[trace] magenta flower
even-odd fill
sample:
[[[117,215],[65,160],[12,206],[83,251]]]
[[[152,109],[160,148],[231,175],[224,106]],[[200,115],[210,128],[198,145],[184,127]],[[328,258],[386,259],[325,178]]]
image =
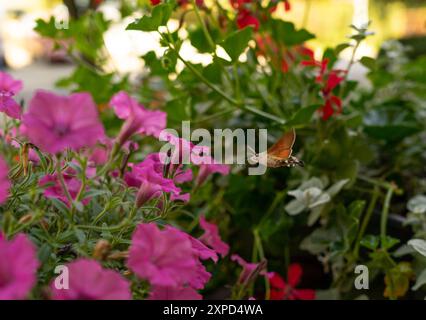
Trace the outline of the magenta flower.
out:
[[[96,165],[104,165],[108,160],[113,144],[110,138],[106,137],[104,137],[104,138],[100,140],[98,144],[88,152],[89,160],[92,163]]]
[[[192,276],[188,283],[192,288],[197,289],[199,290],[204,288],[206,284],[210,279],[211,278],[211,274],[207,271],[203,264],[198,260],[196,260],[196,267],[193,272]]]
[[[10,182],[8,178],[8,167],[5,161],[0,157],[0,203],[4,203],[9,195]]]
[[[104,138],[104,129],[99,119],[96,106],[89,94],[85,93],[78,93],[67,96],[61,96],[45,91],[39,90],[31,100],[28,112],[23,117],[23,124],[25,128],[25,132],[31,142],[37,146],[43,151],[55,154],[63,151],[68,148],[75,150],[85,147],[91,147]]]
[[[159,198],[163,192],[170,193],[179,194],[180,188],[176,187],[172,179],[165,178],[161,175],[153,171],[148,169],[149,170],[140,171],[137,178],[141,180],[141,184],[136,196],[136,203],[139,208],[151,199]]]
[[[266,275],[266,262],[252,263],[247,262],[237,254],[233,254],[231,257],[231,260],[237,262],[243,269],[240,274],[239,281],[241,283],[245,283],[256,277],[257,277],[258,274],[262,275]]]
[[[200,168],[196,180],[197,185],[202,185],[206,180],[209,176],[215,173],[219,173],[222,175],[228,175],[230,172],[230,167],[229,165],[221,164],[217,164],[213,162],[210,164],[200,164]]]
[[[56,172],[55,174],[46,175],[39,180],[39,187],[47,187],[44,191],[44,196],[48,198],[55,198],[60,200],[70,207],[71,206],[64,190],[63,189],[58,176]],[[82,183],[75,175],[75,171],[71,168],[69,168],[63,172],[65,184],[70,194],[72,199],[75,200],[80,190]],[[90,198],[82,199],[82,203],[86,205],[90,202]],[[90,169],[88,172],[90,173]]]
[[[178,137],[168,132],[163,132],[159,138],[163,141],[167,141],[171,147],[170,152],[166,153],[161,153],[160,161],[164,164],[169,164],[175,165],[186,164],[190,164],[191,160],[191,155],[194,145],[189,141]]]
[[[223,257],[227,255],[229,251],[229,245],[222,241],[220,237],[219,232],[217,225],[207,222],[204,216],[200,216],[200,227],[204,230],[204,234],[199,238],[203,243],[207,245],[214,250]]]
[[[9,116],[16,119],[21,119],[21,108],[19,104],[12,98],[22,90],[22,82],[14,79],[8,74],[0,71],[0,111],[5,113]]]
[[[197,291],[190,287],[174,287],[156,286],[152,286],[150,295],[149,300],[202,300],[202,297]]]
[[[10,300],[25,299],[36,282],[37,279],[36,274],[39,264],[39,263],[36,257],[36,248],[25,234],[19,234],[13,239],[9,241],[6,240],[0,232],[0,300]]]
[[[161,231],[155,223],[139,224],[132,237],[132,243],[129,250],[128,266],[139,277],[147,280],[153,285],[178,287],[189,283],[194,276],[194,271],[197,270],[197,261],[194,256],[191,242],[186,234],[174,228],[167,227]]]
[[[130,186],[139,188],[137,196],[137,204],[141,206],[148,201],[155,198],[159,198],[163,192],[171,193],[171,200],[173,201],[178,200],[188,202],[190,195],[188,194],[181,194],[181,189],[176,186],[175,183],[183,183],[192,180],[192,171],[189,169],[184,171],[179,165],[176,169],[173,175],[173,179],[166,178],[163,176],[164,166],[161,160],[161,153],[154,153],[147,156],[144,161],[138,164],[130,164],[131,171],[126,173],[124,177],[126,183]]]
[[[52,299],[57,300],[131,300],[130,283],[119,274],[119,273],[112,270],[104,269],[97,261],[86,259],[78,259],[66,265],[68,267],[69,283],[69,289],[57,289],[53,280],[51,285],[52,295]]]
[[[202,260],[206,260],[210,259],[214,261],[215,263],[218,261],[218,257],[215,251],[210,249],[206,246],[199,240],[189,235],[187,235],[191,241],[194,254],[200,259]]]
[[[126,120],[117,138],[117,140],[120,146],[124,144],[132,135],[137,133],[157,137],[159,136],[161,131],[165,129],[167,114],[160,111],[153,111],[145,109],[143,105],[139,104],[136,100],[131,97],[125,92],[121,91],[112,97],[110,103],[113,107],[118,118]]]

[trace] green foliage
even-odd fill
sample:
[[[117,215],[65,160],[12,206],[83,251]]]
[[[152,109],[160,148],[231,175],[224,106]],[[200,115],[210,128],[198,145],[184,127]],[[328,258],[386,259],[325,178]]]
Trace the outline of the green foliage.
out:
[[[248,42],[252,37],[253,30],[250,26],[241,30],[236,31],[228,36],[224,40],[221,45],[225,50],[228,54],[234,63],[238,61],[238,59],[243,52],[248,46]]]
[[[317,270],[321,277],[315,281],[342,298],[353,298],[356,293],[353,288],[353,270],[356,265],[364,264],[371,268],[375,287],[371,297],[384,295],[391,299],[417,294],[409,291],[410,281],[417,275],[414,288],[423,299],[426,280],[422,241],[405,245],[407,229],[417,241],[426,239],[424,164],[425,160],[426,57],[408,60],[405,48],[394,42],[386,43],[378,59],[354,55],[353,64],[367,68],[368,85],[361,85],[342,74],[343,81],[328,94],[324,89],[328,74],[334,70],[342,52],[357,50],[359,44],[371,33],[365,28],[354,28],[350,41],[324,51],[323,58],[329,60],[323,80],[318,78],[319,68],[300,64],[310,58],[298,51],[315,35],[304,29],[297,29],[292,22],[270,18],[262,22],[258,32],[252,28],[236,29],[235,12],[225,14],[217,8],[198,8],[201,19],[191,12],[175,10],[175,4],[169,1],[147,11],[129,4],[125,12],[138,12],[142,17],[131,24],[126,29],[160,33],[161,54],[150,51],[142,57],[146,67],[134,83],[130,83],[128,75],[103,71],[106,59],[102,36],[111,24],[99,13],[89,12],[70,24],[70,30],[56,30],[54,20],[38,21],[36,31],[61,45],[62,41],[72,39],[66,49],[77,65],[75,70],[69,77],[58,82],[61,87],[77,91],[89,91],[98,104],[106,104],[114,93],[124,89],[129,91],[146,105],[152,103],[168,113],[168,127],[179,129],[182,121],[190,120],[193,129],[200,127],[212,131],[217,128],[267,128],[271,145],[287,130],[296,127],[297,137],[292,153],[305,161],[305,167],[270,169],[263,176],[248,176],[246,168],[236,167],[230,176],[217,178],[198,189],[192,189],[190,204],[171,209],[169,221],[158,218],[158,222],[179,224],[191,232],[203,212],[218,222],[224,239],[231,244],[231,251],[258,261],[262,258],[254,239],[254,231],[258,233],[270,271],[284,272],[285,266],[293,262],[317,260],[322,264],[314,263],[307,268]],[[39,177],[32,176],[13,189],[14,201],[2,217],[1,227],[11,235],[20,228],[28,230],[39,245],[40,259],[47,264],[41,276],[45,276],[49,267],[62,259],[58,253],[60,247],[72,243],[72,250],[78,255],[89,255],[97,238],[109,239],[118,251],[127,247],[133,223],[146,217],[140,212],[132,222],[123,221],[122,212],[129,212],[133,199],[131,193],[116,193],[120,186],[108,185],[108,195],[99,186],[91,188],[92,201],[80,224],[91,224],[106,206],[112,213],[105,216],[89,231],[80,226],[66,231],[62,229],[68,210],[60,201],[48,201],[30,191]],[[204,65],[184,60],[180,55],[182,43],[188,41],[200,52],[210,56],[212,61]],[[230,284],[233,265],[226,261],[207,290],[208,294]],[[321,117],[326,95],[332,94],[342,100],[342,111],[324,121]],[[50,228],[59,234],[53,240],[41,226],[34,226],[45,215],[37,208],[45,208]],[[115,135],[119,124],[107,111],[101,114],[110,134]],[[156,151],[157,145],[151,145],[143,138],[141,149],[130,159],[141,160],[147,152]],[[35,215],[30,225],[19,226],[18,221],[28,210],[33,210]],[[168,30],[164,27],[171,18],[179,19],[179,29]],[[29,199],[37,200],[38,205],[24,210],[19,205]],[[231,61],[220,58],[216,53],[216,45],[224,48]],[[269,14],[269,9],[256,2],[257,13]],[[49,167],[49,159],[42,158],[43,167]],[[385,200],[390,189],[392,193],[388,205]],[[384,226],[378,222],[383,216],[387,218]],[[69,259],[72,253],[67,252],[64,259]]]
[[[166,25],[172,13],[172,8],[169,4],[165,3],[166,4],[161,4],[154,7],[152,11],[151,15],[145,15],[138,20],[128,25],[127,30],[150,31],[156,31],[161,26]]]

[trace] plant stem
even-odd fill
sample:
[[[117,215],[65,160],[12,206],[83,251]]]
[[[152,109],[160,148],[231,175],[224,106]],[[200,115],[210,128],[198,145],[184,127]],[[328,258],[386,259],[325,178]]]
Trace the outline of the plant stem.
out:
[[[364,217],[358,234],[353,252],[353,258],[355,261],[358,257],[359,253],[360,243],[368,225],[375,208],[379,195],[379,188],[376,184],[374,187],[373,194],[370,201],[369,206]]]
[[[241,101],[240,83],[239,78],[238,69],[237,64],[234,64],[233,67],[234,76],[235,84],[235,89],[236,97],[237,101]]]
[[[381,240],[381,244],[382,248],[384,248],[385,240],[386,242],[387,223],[390,205],[394,190],[394,186],[390,186],[392,187],[389,187],[385,197],[385,199],[382,211],[381,217],[380,230]]]
[[[62,173],[61,160],[60,156],[57,157],[56,169],[57,175],[64,193],[68,201],[71,206],[71,219],[73,216],[74,200],[73,200],[71,195],[68,189],[66,184]]]
[[[255,242],[259,256],[260,260],[265,260],[265,257],[261,239],[259,233],[257,229],[256,228],[253,232]],[[265,276],[265,300],[269,300],[270,298],[270,286],[269,281],[267,276]]]
[[[207,28],[207,27],[202,18],[199,10],[197,5],[196,4],[195,0],[191,0],[192,6],[193,4],[194,11],[201,26],[204,34],[212,50],[215,51],[216,46]]]
[[[207,79],[190,63],[183,58],[175,47],[172,43],[170,35],[168,35],[170,39],[164,39],[165,38],[163,34],[159,32],[160,36],[166,41],[170,50],[173,50],[177,56],[178,59],[182,61],[187,68],[201,81],[211,89],[221,96],[227,101],[238,108],[268,119],[278,123],[278,124],[283,125],[287,122],[286,121],[276,116],[249,106],[247,106],[242,102],[237,101],[228,95],[223,91],[215,85],[213,84]]]
[[[355,61],[355,56],[357,51],[359,47],[361,42],[359,41],[357,41],[355,45],[352,53],[351,58],[346,69],[345,76],[344,74],[343,84],[340,88],[339,96],[341,97],[343,93],[343,91],[346,86],[345,84],[346,84],[349,74],[350,71]]]

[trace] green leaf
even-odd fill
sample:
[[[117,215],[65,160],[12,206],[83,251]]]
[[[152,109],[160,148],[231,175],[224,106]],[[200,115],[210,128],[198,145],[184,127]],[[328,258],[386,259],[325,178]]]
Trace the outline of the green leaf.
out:
[[[212,48],[204,33],[203,29],[200,27],[196,29],[189,32],[189,38],[191,43],[199,52],[204,53],[211,52],[216,48]],[[211,29],[212,30],[209,30],[211,38],[215,43],[219,36],[219,32],[218,29]]]
[[[252,38],[253,28],[251,27],[247,27],[237,31],[230,34],[221,44],[224,49],[230,57],[234,63],[237,62],[239,57],[244,51],[247,48],[249,40]]]
[[[150,32],[151,31],[155,31],[161,26],[166,25],[172,13],[172,9],[170,5],[166,4],[161,4],[154,7],[152,11],[151,16],[146,15],[132,23],[127,26],[126,30],[134,30]]]
[[[341,52],[350,47],[351,47],[351,44],[347,43],[344,43],[337,45],[334,50],[336,56],[338,56]]]
[[[415,285],[412,288],[413,291],[417,290],[426,283],[426,269],[424,270],[423,270],[421,274],[418,276],[417,277]]]
[[[38,258],[41,262],[46,263],[50,257],[51,253],[52,253],[52,249],[50,244],[46,243],[44,243],[40,248],[38,251]]]
[[[400,242],[400,240],[389,236],[387,236],[383,239],[382,243],[382,247],[385,249],[389,249]]]
[[[165,108],[168,116],[168,121],[179,123],[180,123],[185,120],[189,120],[189,114],[188,110],[189,104],[189,100],[188,96],[183,98],[178,98],[168,101]]]
[[[287,124],[289,126],[294,126],[292,127],[299,126],[308,125],[313,115],[320,106],[321,105],[312,105],[298,110]]]
[[[74,231],[74,233],[79,242],[80,243],[82,244],[86,242],[86,236],[84,232],[80,229],[75,228]]]
[[[46,21],[42,19],[40,19],[36,20],[36,25],[34,29],[37,32],[42,36],[45,37],[58,39],[69,38],[71,35],[71,30],[69,29],[60,29],[56,27],[55,17],[51,17],[50,20]]]
[[[296,30],[295,26],[293,23],[281,20],[272,19],[270,20],[272,31],[272,33],[274,40],[287,46],[293,46],[301,44],[316,37],[305,29]]]
[[[372,71],[374,71],[376,68],[376,60],[370,57],[365,56],[360,59],[360,63],[367,68]]]
[[[417,252],[426,257],[426,241],[421,239],[413,239],[409,241],[408,240],[408,245],[409,245],[414,248]]]
[[[367,235],[363,237],[363,238],[360,242],[361,245],[373,251],[377,249],[379,245],[380,239],[379,241],[379,237],[371,235]]]

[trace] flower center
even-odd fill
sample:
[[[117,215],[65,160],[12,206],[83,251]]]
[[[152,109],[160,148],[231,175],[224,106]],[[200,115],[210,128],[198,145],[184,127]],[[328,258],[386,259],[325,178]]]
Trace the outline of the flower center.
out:
[[[11,276],[7,271],[8,270],[2,270],[1,265],[0,267],[0,288],[6,287],[11,281],[12,281]]]
[[[65,136],[71,131],[68,125],[62,124],[58,124],[60,125],[55,126],[54,131],[57,136],[61,137]]]

